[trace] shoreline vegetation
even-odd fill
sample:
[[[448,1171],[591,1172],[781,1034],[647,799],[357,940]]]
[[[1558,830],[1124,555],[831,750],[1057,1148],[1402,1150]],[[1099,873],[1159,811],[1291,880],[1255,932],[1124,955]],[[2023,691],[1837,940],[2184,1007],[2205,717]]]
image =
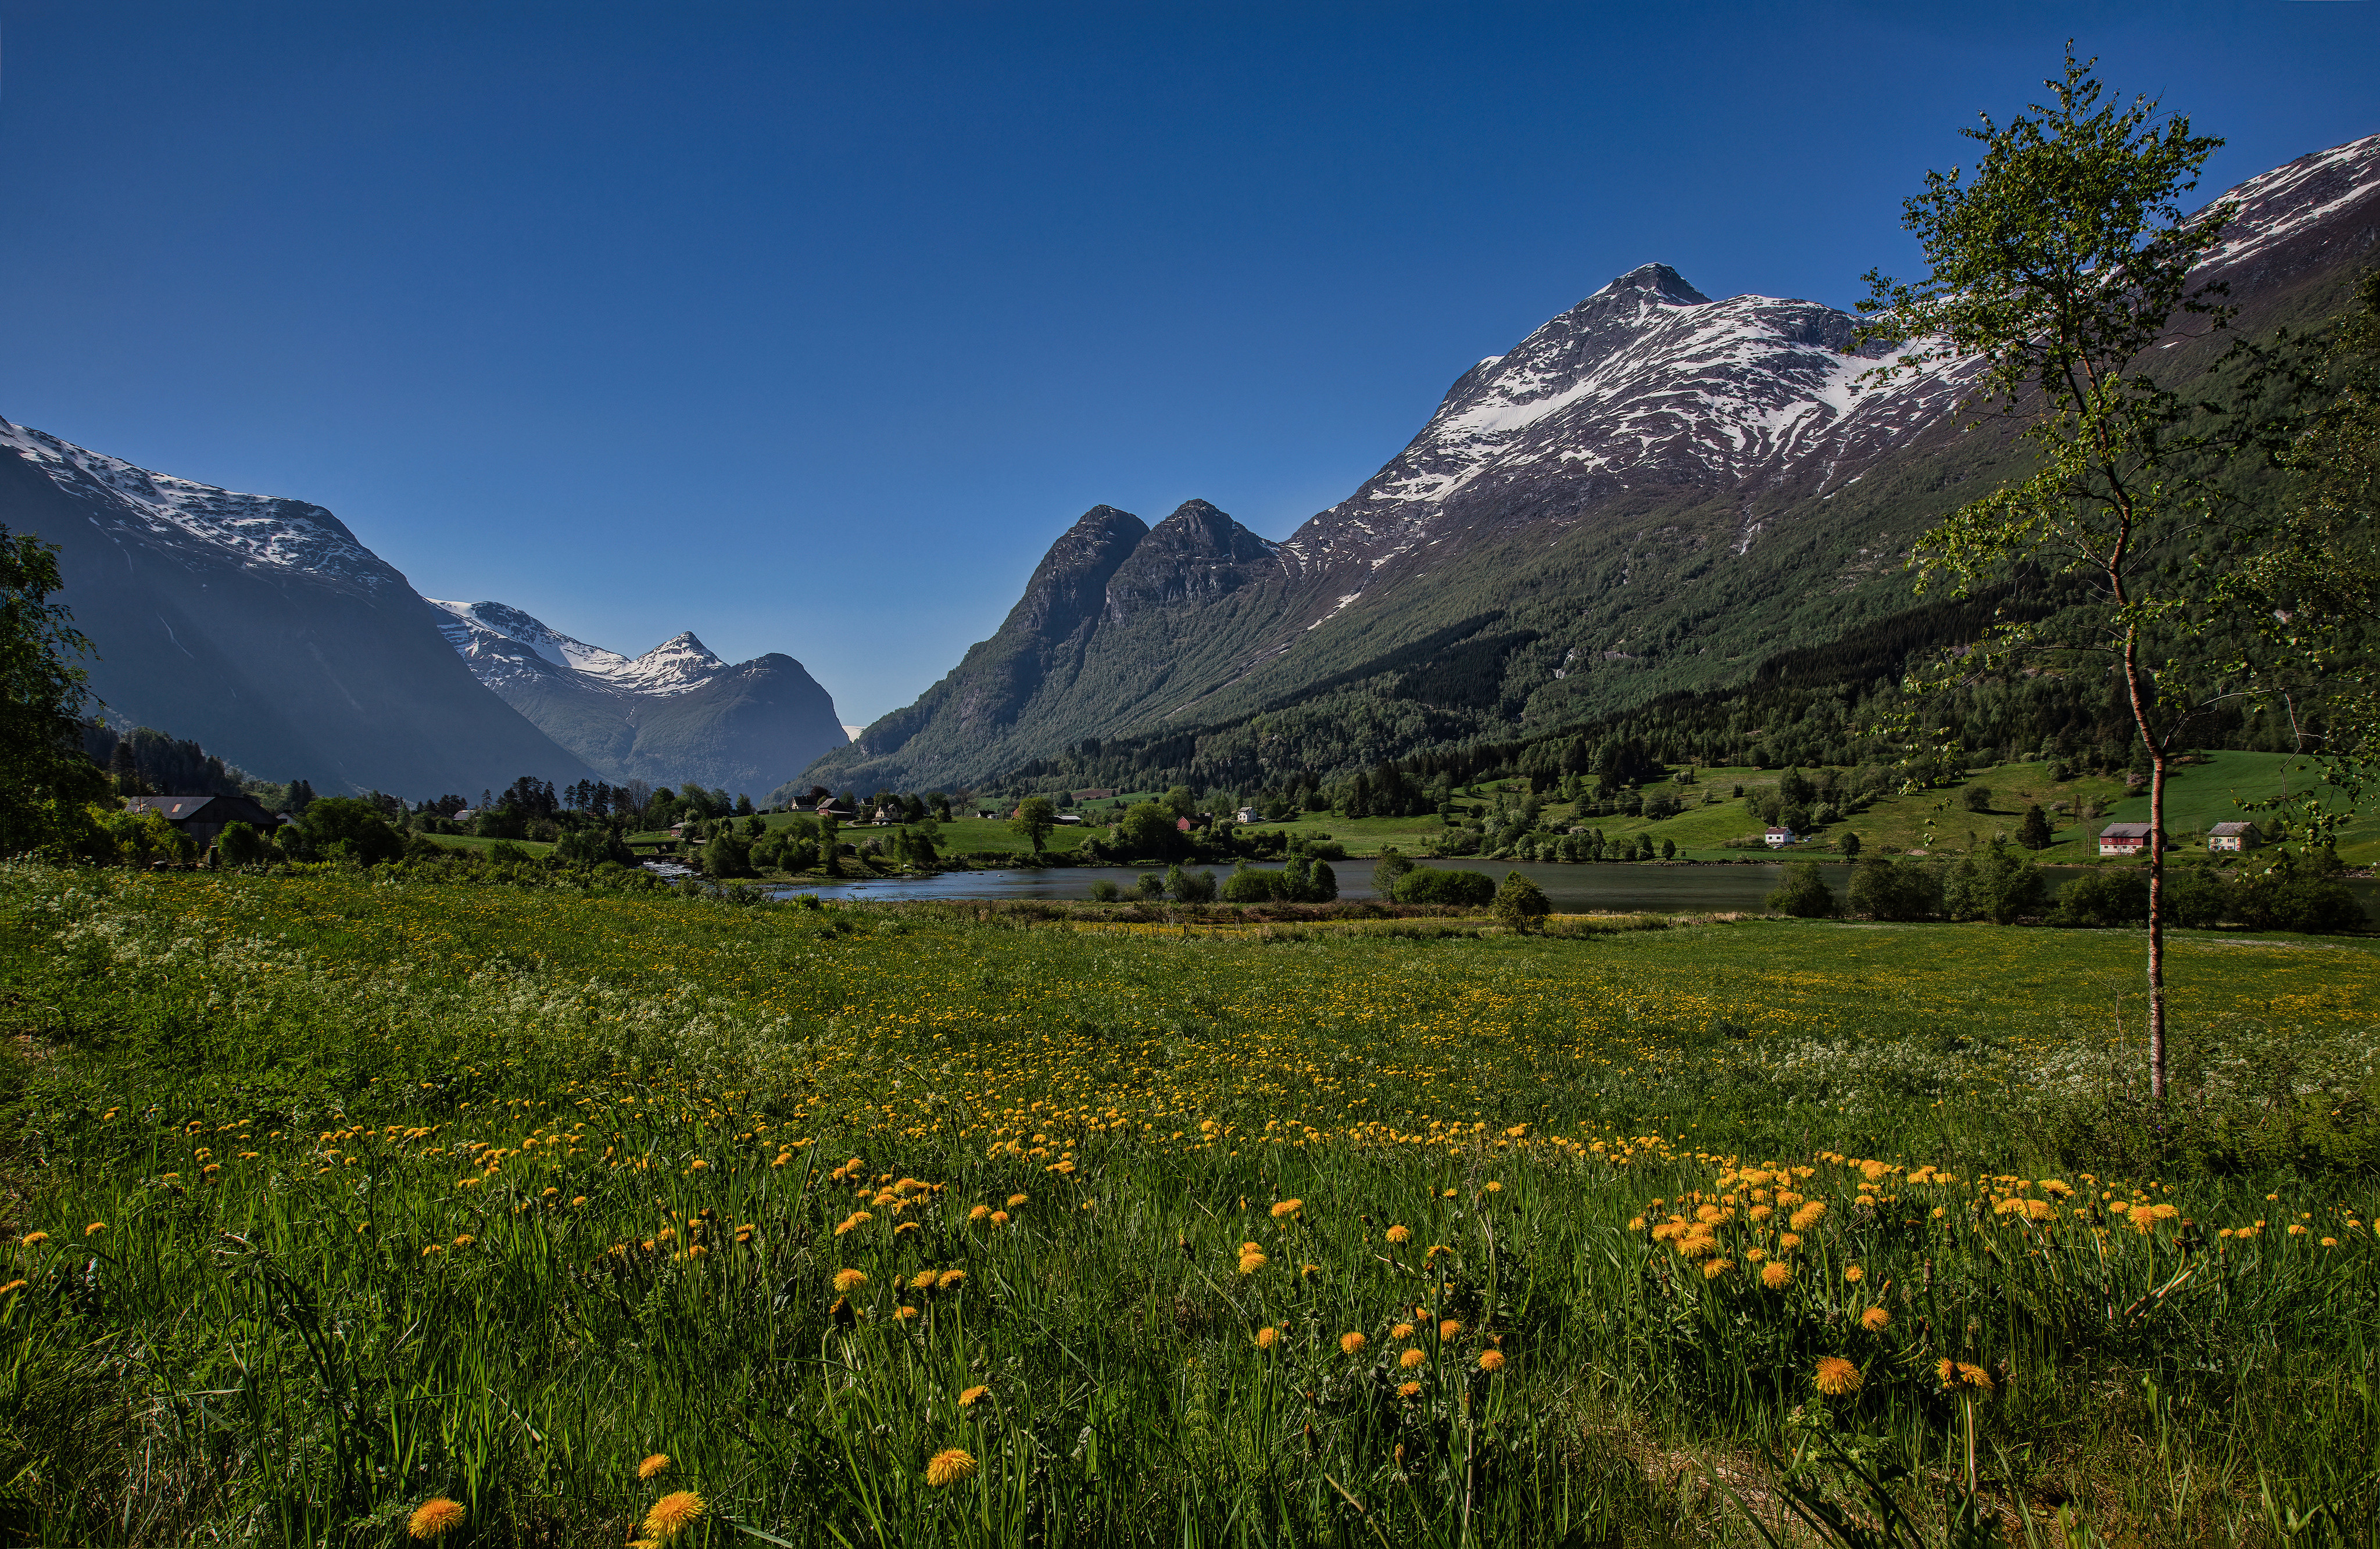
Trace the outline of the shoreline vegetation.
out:
[[[395,866],[152,872],[0,866],[0,1010],[7,1047],[9,1262],[0,1298],[0,1528],[24,1542],[398,1543],[423,1510],[485,1543],[625,1542],[664,1500],[695,1499],[714,1542],[968,1543],[1263,1542],[1505,1543],[1743,1542],[1783,1526],[1793,1489],[1873,1513],[1875,1489],[1923,1519],[2106,1543],[2289,1543],[2288,1522],[2360,1523],[2374,1507],[2372,1462],[2380,941],[2175,932],[2175,1094],[2155,1109],[2143,1087],[2131,933],[1755,918],[1530,918],[1358,905],[1278,905],[1233,928],[1221,907],[828,903],[751,909],[712,892],[455,884]]]

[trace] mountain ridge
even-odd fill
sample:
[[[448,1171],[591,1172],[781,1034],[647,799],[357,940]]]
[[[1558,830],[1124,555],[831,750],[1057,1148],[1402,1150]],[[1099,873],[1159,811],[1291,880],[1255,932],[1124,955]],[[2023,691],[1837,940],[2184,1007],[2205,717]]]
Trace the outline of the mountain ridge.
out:
[[[1516,733],[1747,674],[1775,651],[1807,648],[1909,605],[1900,566],[1916,535],[1961,499],[1958,487],[2003,477],[2016,465],[2003,430],[1968,435],[1953,413],[1973,364],[1938,361],[1885,381],[1861,379],[1906,349],[1871,345],[1847,355],[1858,320],[1817,302],[1749,295],[1713,301],[1666,263],[1632,269],[1456,379],[1422,430],[1345,500],[1228,566],[1230,585],[1137,608],[1120,599],[1100,626],[1067,639],[1068,684],[1019,700],[974,694],[987,646],[1005,659],[1045,649],[1017,611],[917,702],[879,720],[806,775],[824,784],[905,787],[978,783],[1085,740],[1191,734],[1314,701],[1317,684],[1394,681],[1395,709],[1366,699],[1333,756],[1361,763],[1434,740]],[[2257,175],[2220,196],[2240,206],[2233,230],[2201,276],[2228,283],[2251,329],[2293,320],[2341,287],[2345,270],[2380,243],[2380,136],[2367,137]],[[1468,665],[1456,673],[1412,672],[1403,653],[1466,620],[1472,627],[1439,642]],[[2175,340],[2177,366],[2210,360],[2206,340]],[[1456,700],[1414,696],[1415,683],[1464,685]],[[945,713],[955,700],[978,707],[967,720]]]

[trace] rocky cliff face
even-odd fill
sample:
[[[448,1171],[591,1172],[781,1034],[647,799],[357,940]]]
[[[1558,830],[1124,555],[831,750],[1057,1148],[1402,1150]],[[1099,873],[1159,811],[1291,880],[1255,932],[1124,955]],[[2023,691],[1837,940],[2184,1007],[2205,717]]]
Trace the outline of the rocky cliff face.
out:
[[[837,783],[914,785],[980,781],[1082,739],[1214,726],[1342,693],[1347,716],[1378,717],[1383,697],[1414,706],[1405,728],[1363,745],[1392,752],[1396,739],[1503,734],[1618,708],[1664,691],[1732,682],[1775,651],[1818,645],[1910,603],[1900,563],[1915,535],[1975,489],[2012,469],[2004,436],[1963,434],[1954,413],[1968,372],[1956,364],[1880,383],[1867,375],[1892,357],[1880,345],[1846,355],[1855,320],[1818,302],[1753,296],[1710,299],[1666,264],[1633,269],[1459,378],[1421,432],[1350,497],[1272,545],[1196,501],[1137,542],[1106,577],[1107,611],[1087,634],[1070,612],[1066,672],[1042,672],[1021,697],[957,696],[979,713],[959,718],[946,695],[998,660],[1020,614],[917,704],[880,721],[820,772]],[[2380,253],[2380,135],[2275,168],[2224,195],[2240,213],[2204,277],[2228,284],[2247,331],[2305,319]],[[2175,353],[2179,369],[2211,357],[2200,344]],[[1433,686],[1460,679],[1468,687],[1451,701]],[[1478,661],[1492,657],[1494,683],[1483,689]]]
[[[241,494],[148,471],[43,433],[0,421],[0,521],[60,547],[65,601],[99,652],[89,667],[91,689],[115,717],[173,732],[267,779],[306,778],[322,791],[378,789],[417,799],[503,786],[524,773],[567,782],[592,772],[478,684],[440,635],[437,614],[326,509],[293,500]]]
[[[447,640],[482,684],[609,781],[674,784],[688,781],[755,795],[768,792],[846,740],[830,696],[795,659],[776,652],[733,666],[714,655],[689,631],[634,659],[574,639],[503,603],[434,601]]]

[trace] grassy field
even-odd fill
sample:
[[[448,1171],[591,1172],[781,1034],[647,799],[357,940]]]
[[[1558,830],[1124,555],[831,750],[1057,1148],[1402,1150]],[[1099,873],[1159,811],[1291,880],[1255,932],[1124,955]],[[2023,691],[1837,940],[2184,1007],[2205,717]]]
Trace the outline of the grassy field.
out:
[[[1751,1543],[1799,1490],[1890,1489],[1937,1531],[1972,1482],[1982,1518],[2072,1544],[2368,1542],[2375,1500],[2374,1086],[2380,944],[2180,934],[2173,950],[2180,1098],[2154,1114],[2140,1096],[2135,935],[1758,921],[1546,940],[1442,921],[1187,938],[1160,926],[1078,929],[987,908],[757,906],[373,877],[74,874],[0,869],[0,998],[12,1044],[8,1277],[0,1298],[0,1531],[18,1543],[395,1544],[434,1499],[460,1509],[455,1544],[617,1544],[702,1509],[674,1543],[900,1544]]]
[[[2108,822],[2146,820],[2148,798],[2129,795],[2121,780],[2083,776],[2053,783],[2046,765],[2035,762],[1976,769],[1971,779],[1994,793],[1991,812],[1971,812],[1960,789],[1888,795],[1817,834],[1810,853],[1831,851],[1845,831],[1857,832],[1867,853],[1959,851],[2002,834],[2013,839],[2028,805],[2068,805],[2070,814],[2052,817],[2055,843],[2036,857],[2047,865],[2096,861],[2096,835]],[[1763,828],[1733,791],[1773,791],[1780,772],[1746,768],[1700,769],[1693,785],[1663,781],[1644,787],[1646,797],[1671,793],[1690,805],[1667,819],[1581,815],[1568,803],[1548,802],[1541,824],[1558,832],[1574,823],[1603,829],[1609,841],[1643,834],[1674,842],[1686,859],[1738,859],[1745,853],[1725,846]],[[2236,804],[2305,787],[2300,761],[2289,756],[2226,751],[2179,770],[2168,792],[2168,829],[2184,853],[2203,853],[2205,829],[2215,823],[2243,818],[2270,821],[2265,815],[2244,811]],[[1436,817],[1344,819],[1323,813],[1294,824],[1264,825],[1310,836],[1327,833],[1345,842],[1352,855],[1374,856],[1390,844],[1412,853],[1425,846],[1445,828]],[[2350,825],[2339,848],[2342,858],[2358,866],[2380,862],[2380,817]],[[2101,816],[2084,821],[2070,813],[2085,802],[2100,808]],[[1458,797],[1458,807],[1493,802],[1491,794]]]

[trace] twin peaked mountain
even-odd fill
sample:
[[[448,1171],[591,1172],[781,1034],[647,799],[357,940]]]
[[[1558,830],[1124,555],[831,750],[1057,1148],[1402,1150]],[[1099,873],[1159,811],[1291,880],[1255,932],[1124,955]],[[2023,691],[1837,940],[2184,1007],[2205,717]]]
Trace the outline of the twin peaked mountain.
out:
[[[60,545],[67,603],[100,651],[91,684],[113,715],[188,737],[264,776],[424,796],[504,785],[516,777],[701,781],[757,794],[797,777],[846,790],[948,788],[1104,757],[1112,781],[1142,769],[1192,770],[1222,786],[1276,785],[1437,745],[1585,722],[1675,690],[1728,688],[1781,653],[1868,637],[1918,638],[1903,563],[1916,536],[1973,493],[2022,466],[2001,428],[1968,429],[1958,369],[1863,383],[1885,352],[1845,355],[1853,320],[1812,301],[1705,296],[1666,265],[1626,273],[1456,381],[1419,435],[1353,495],[1276,544],[1195,500],[1156,525],[1101,505],[1053,544],[1004,623],[923,696],[845,743],[828,696],[787,656],[727,665],[686,635],[634,660],[575,641],[499,603],[431,603],[322,507],[171,478],[0,420],[0,523]],[[2322,320],[2380,254],[2380,135],[2293,162],[2230,190],[2240,216],[2201,278],[2228,284],[2241,333]],[[2176,381],[2220,355],[2228,337],[2199,334],[2162,344]]]
[[[878,721],[817,764],[807,778],[858,790],[967,784],[1049,766],[1126,781],[1135,768],[1196,770],[1219,785],[1269,784],[1472,738],[1524,735],[1623,709],[1668,691],[1731,686],[1781,652],[1824,646],[1913,609],[1904,561],[1915,538],[1964,499],[2022,466],[2006,431],[1958,414],[1965,367],[1862,380],[1891,356],[1882,345],[1848,355],[1855,320],[1817,303],[1746,296],[1714,301],[1666,265],[1648,264],[1621,277],[1456,381],[1422,432],[1353,495],[1275,544],[1196,500],[1156,525],[1097,506],[1052,546],[1002,627],[914,704]],[[2314,321],[2344,303],[2355,274],[2380,257],[2380,135],[2293,162],[2223,195],[2240,210],[2200,279],[2228,284],[2237,333]],[[2161,350],[2179,375],[2211,363],[2230,338],[2197,331]]]

